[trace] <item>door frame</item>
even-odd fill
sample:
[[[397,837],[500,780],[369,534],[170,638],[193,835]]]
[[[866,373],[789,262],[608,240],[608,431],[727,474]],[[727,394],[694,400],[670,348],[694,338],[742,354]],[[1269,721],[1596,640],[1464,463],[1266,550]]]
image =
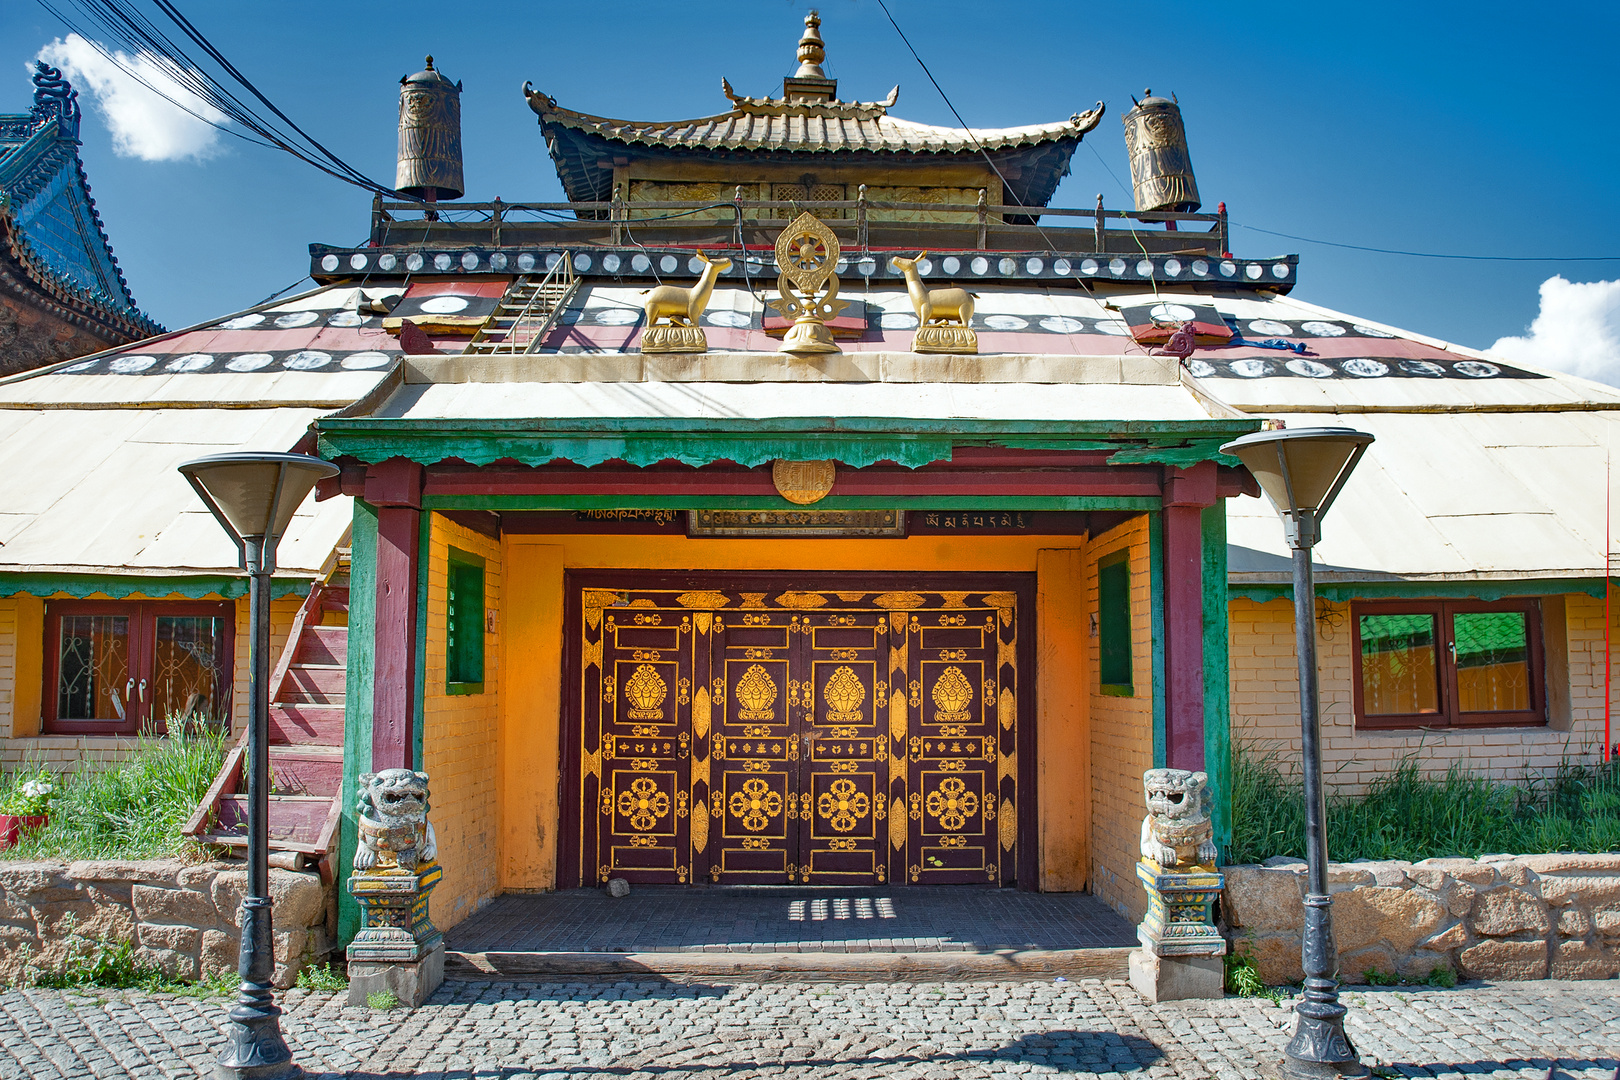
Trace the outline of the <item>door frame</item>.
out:
[[[584,713],[580,694],[582,598],[586,589],[762,589],[766,591],[907,590],[934,592],[962,590],[1011,592],[1017,595],[1018,724],[1016,738],[1019,842],[1016,861],[1016,889],[1038,892],[1038,730],[1036,650],[1035,646],[1037,574],[1027,571],[845,571],[827,570],[733,571],[717,568],[682,571],[644,570],[564,570],[559,736],[556,887],[562,889],[595,886],[594,876],[584,874],[580,846],[581,760],[571,749],[580,745]],[[714,887],[695,880],[686,887]],[[905,882],[893,881],[890,885],[905,888]],[[997,887],[962,885],[966,888]]]

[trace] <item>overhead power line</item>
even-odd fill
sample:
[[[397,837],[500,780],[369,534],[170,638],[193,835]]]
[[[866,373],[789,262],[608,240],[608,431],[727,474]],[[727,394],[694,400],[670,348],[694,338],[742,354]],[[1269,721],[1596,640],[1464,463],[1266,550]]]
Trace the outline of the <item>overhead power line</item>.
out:
[[[255,144],[280,149],[335,178],[380,195],[410,198],[368,177],[301,128],[250,80],[169,0],[153,0],[154,6],[224,74],[224,80],[215,78],[155,22],[137,8],[135,0],[66,0],[83,18],[78,21],[51,0],[38,0],[39,4],[137,82],[191,116],[222,131]],[[163,71],[182,92],[218,111],[252,136],[216,122],[146,78],[115,54],[114,49],[148,61]],[[227,87],[227,83],[242,89],[267,113]],[[110,50],[102,39],[114,43]]]
[[[1456,254],[1421,252],[1366,246],[1309,238],[1262,228],[1238,222],[1231,223],[1248,230],[1311,244],[1376,253],[1411,257],[1475,261],[1516,262],[1597,262],[1620,261],[1620,255],[1594,256],[1517,256]]]

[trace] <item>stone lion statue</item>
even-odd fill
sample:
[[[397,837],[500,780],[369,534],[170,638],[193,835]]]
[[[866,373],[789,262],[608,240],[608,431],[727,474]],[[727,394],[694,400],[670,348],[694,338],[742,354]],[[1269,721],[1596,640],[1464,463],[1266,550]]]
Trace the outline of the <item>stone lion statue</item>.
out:
[[[1140,841],[1141,857],[1167,870],[1196,865],[1212,866],[1219,854],[1213,840],[1212,824],[1203,811],[1202,796],[1209,780],[1206,773],[1175,769],[1153,769],[1144,773],[1143,781],[1149,814],[1144,818]]]
[[[359,837],[353,865],[356,871],[390,871],[414,873],[419,864],[430,863],[436,858],[436,839],[433,827],[426,819],[429,808],[428,774],[407,769],[387,769],[374,773],[364,773],[359,778],[360,790],[356,805]]]

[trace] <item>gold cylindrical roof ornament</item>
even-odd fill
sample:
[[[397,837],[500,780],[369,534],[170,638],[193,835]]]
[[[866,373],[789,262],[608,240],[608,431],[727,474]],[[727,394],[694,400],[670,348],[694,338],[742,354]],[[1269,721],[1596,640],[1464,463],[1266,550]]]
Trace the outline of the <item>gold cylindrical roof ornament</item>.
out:
[[[1192,168],[1182,116],[1176,100],[1154,97],[1148,89],[1143,99],[1122,117],[1130,159],[1136,211],[1195,212],[1201,205]]]
[[[396,178],[396,190],[431,201],[460,198],[464,192],[460,115],[461,82],[452,83],[433,67],[433,56],[427,56],[425,70],[401,79]]]

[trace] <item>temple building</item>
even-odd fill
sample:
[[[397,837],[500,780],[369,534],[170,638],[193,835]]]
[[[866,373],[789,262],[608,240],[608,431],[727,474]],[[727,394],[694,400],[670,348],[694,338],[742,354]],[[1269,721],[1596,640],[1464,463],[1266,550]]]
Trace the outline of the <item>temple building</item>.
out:
[[[78,152],[81,114],[76,93],[58,70],[36,62],[33,110],[20,114],[0,114],[0,375],[15,373],[148,337],[163,329],[140,312],[118,266],[94,202]]]
[[[1604,740],[1604,533],[1601,454],[1620,392],[1294,300],[1299,258],[1233,255],[1224,210],[1202,212],[1174,101],[1146,96],[1125,117],[1139,204],[1130,210],[1048,204],[1081,139],[1097,137],[1101,105],[1048,124],[967,132],[897,119],[897,96],[843,101],[812,16],[780,98],[726,94],[717,115],[660,124],[598,117],[525,87],[568,203],[462,202],[458,86],[430,67],[402,82],[401,200],[377,200],[365,246],[310,245],[312,290],[196,328],[0,383],[1,461],[26,480],[0,513],[0,743],[0,760],[116,754],[120,737],[172,715],[241,716],[246,608],[233,550],[172,466],[211,450],[297,448],[337,463],[282,547],[273,727],[276,843],[344,874],[354,852],[357,777],[387,767],[427,771],[442,868],[433,918],[450,928],[502,893],[603,885],[968,886],[1091,892],[1135,918],[1146,903],[1136,877],[1144,770],[1160,765],[1208,772],[1216,845],[1229,844],[1233,740],[1297,741],[1286,549],[1251,476],[1219,446],[1270,422],[1364,426],[1379,438],[1329,519],[1318,554],[1329,754],[1359,784],[1410,751],[1515,777],[1522,761],[1597,753]],[[239,754],[193,830],[214,843],[240,842]]]

